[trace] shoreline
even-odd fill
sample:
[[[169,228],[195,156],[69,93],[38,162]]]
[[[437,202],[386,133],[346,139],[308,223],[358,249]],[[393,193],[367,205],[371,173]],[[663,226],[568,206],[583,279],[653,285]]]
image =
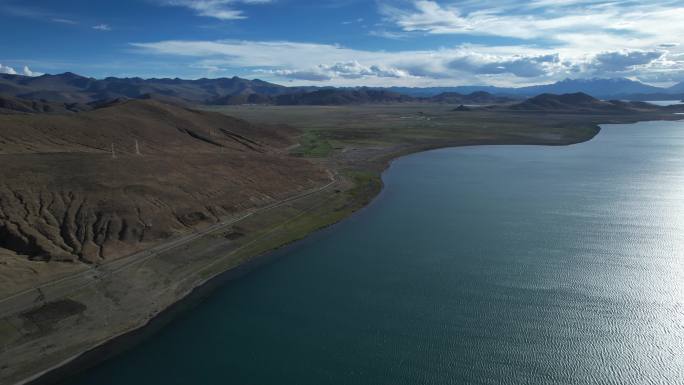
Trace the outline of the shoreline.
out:
[[[214,292],[225,285],[246,275],[265,265],[273,262],[292,249],[299,246],[303,242],[309,241],[317,234],[332,230],[336,225],[353,217],[370,208],[382,195],[385,190],[382,176],[396,160],[412,155],[441,149],[462,147],[527,145],[536,146],[567,146],[584,143],[591,140],[600,133],[600,126],[595,135],[585,140],[569,143],[559,143],[521,144],[505,143],[493,144],[489,143],[457,144],[437,144],[407,148],[402,151],[381,155],[382,169],[377,173],[380,180],[380,188],[365,204],[340,220],[310,232],[306,236],[255,256],[240,264],[200,282],[169,306],[152,316],[138,326],[122,333],[113,336],[94,347],[64,360],[58,364],[13,385],[53,385],[58,384],[130,349],[157,333],[183,313],[199,305]]]
[[[309,241],[317,234],[332,230],[336,225],[357,215],[369,208],[381,197],[384,190],[384,184],[381,183],[381,188],[365,205],[338,221],[312,231],[303,238],[294,240],[288,243],[250,258],[245,262],[200,282],[171,305],[154,315],[139,326],[135,328],[113,336],[97,346],[71,357],[52,367],[13,385],[52,385],[59,384],[69,378],[96,366],[101,363],[132,348],[158,332],[185,312],[199,305],[213,293],[225,285],[241,278],[263,266],[273,262],[292,249],[298,247],[301,243]],[[382,172],[390,167],[393,161],[402,157],[427,151],[440,149],[439,147],[421,151],[412,152],[392,158]],[[452,148],[455,146],[448,146],[440,148]]]
[[[58,384],[73,376],[92,368],[103,362],[132,348],[158,332],[180,315],[193,308],[198,306],[214,292],[226,284],[239,279],[257,269],[278,259],[280,254],[304,240],[300,240],[257,256],[244,263],[223,272],[200,283],[177,301],[147,320],[144,324],[123,333],[113,336],[101,344],[65,360],[61,363],[14,385],[41,385]],[[319,230],[324,231],[328,228]]]
[[[360,206],[341,218],[311,231],[302,237],[294,238],[290,241],[277,247],[253,256],[235,266],[197,282],[168,306],[153,314],[138,325],[118,334],[114,335],[93,347],[68,358],[51,367],[15,383],[17,385],[37,385],[61,383],[65,380],[133,347],[162,329],[182,313],[200,304],[218,288],[280,258],[283,254],[321,232],[328,231],[337,224],[352,217],[369,208],[382,196],[384,185],[382,176],[395,160],[415,154],[438,149],[488,145],[503,146],[507,145],[564,146],[578,144],[592,140],[601,130],[600,125],[595,125],[595,133],[590,137],[579,140],[562,142],[562,138],[527,138],[523,140],[503,140],[496,143],[486,139],[470,142],[449,141],[441,143],[408,144],[390,149],[374,158],[366,159],[366,164],[379,181],[379,188],[363,202]],[[625,123],[634,123],[640,120]],[[618,123],[612,122],[606,124]]]

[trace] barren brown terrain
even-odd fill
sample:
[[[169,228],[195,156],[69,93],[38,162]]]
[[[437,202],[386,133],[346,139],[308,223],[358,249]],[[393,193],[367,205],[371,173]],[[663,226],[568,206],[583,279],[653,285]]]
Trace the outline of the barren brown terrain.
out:
[[[222,217],[279,200],[327,181],[328,173],[308,161],[288,155],[284,148],[290,146],[296,130],[286,126],[257,126],[218,113],[202,112],[152,101],[121,101],[93,111],[70,115],[18,114],[0,115],[0,261],[0,293],[6,294],[35,284],[52,273],[79,263],[96,264],[138,251],[170,237],[218,222]],[[47,261],[40,265],[29,261]]]

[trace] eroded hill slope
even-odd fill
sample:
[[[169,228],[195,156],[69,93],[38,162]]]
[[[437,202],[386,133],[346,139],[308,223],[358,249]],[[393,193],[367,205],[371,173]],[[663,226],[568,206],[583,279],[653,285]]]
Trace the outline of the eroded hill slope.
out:
[[[290,156],[284,150],[292,141],[295,131],[287,126],[273,127],[255,126],[241,120],[214,113],[202,112],[152,101],[120,101],[92,111],[66,115],[0,115],[0,259],[23,258],[32,260],[95,263],[131,253],[174,235],[216,222],[221,218],[253,207],[270,203],[322,184],[329,178],[326,172],[308,161]]]

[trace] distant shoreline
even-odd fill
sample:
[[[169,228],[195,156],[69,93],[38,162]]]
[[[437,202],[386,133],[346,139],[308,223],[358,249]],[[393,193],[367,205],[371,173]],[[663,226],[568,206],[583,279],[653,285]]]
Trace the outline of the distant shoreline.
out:
[[[279,258],[290,250],[297,247],[303,242],[307,242],[317,233],[331,230],[338,224],[364,211],[376,202],[381,197],[385,184],[381,182],[381,188],[365,205],[339,221],[313,231],[303,238],[256,256],[241,264],[199,283],[185,295],[138,327],[118,335],[113,336],[99,345],[65,360],[57,365],[14,385],[47,385],[58,384],[134,347],[141,342],[158,332],[186,311],[200,304],[214,292],[230,282],[240,278]],[[384,160],[384,166],[380,174],[381,179],[387,169],[398,159],[420,153],[449,148],[470,147],[492,145],[527,145],[506,143],[499,144],[484,143],[480,144],[432,146],[425,148],[412,149],[389,155]],[[600,133],[600,127],[595,135],[588,139],[577,142],[558,144],[530,144],[544,146],[563,146],[580,144],[591,140]]]
[[[98,346],[70,358],[59,364],[15,385],[40,385],[57,384],[67,379],[99,364],[133,347],[159,331],[186,311],[199,305],[216,290],[228,283],[240,278],[279,257],[278,253],[285,251],[296,244],[291,244],[255,257],[235,268],[226,271],[200,284],[183,297],[151,318],[144,324],[134,329],[112,337]]]
[[[454,140],[448,140],[441,143],[435,142],[424,144],[416,144],[387,149],[371,160],[367,160],[364,164],[376,177],[380,182],[379,189],[372,194],[366,197],[362,205],[344,217],[310,231],[302,237],[295,237],[289,242],[268,251],[257,254],[236,266],[199,281],[189,290],[181,295],[171,304],[134,327],[111,337],[91,348],[68,358],[49,368],[16,383],[18,385],[38,385],[59,383],[100,363],[132,347],[169,324],[175,317],[200,303],[219,287],[252,271],[274,260],[292,248],[309,239],[314,234],[352,216],[370,206],[384,190],[382,183],[382,175],[394,160],[413,154],[443,148],[452,148],[487,145],[525,145],[564,146],[582,143],[590,140],[600,133],[600,125],[594,125],[595,129],[592,136],[572,139],[550,138],[544,136],[510,139],[494,140],[490,138],[465,143]],[[653,116],[645,116],[646,119],[631,121],[613,121],[606,123],[632,123],[638,121],[658,120]]]

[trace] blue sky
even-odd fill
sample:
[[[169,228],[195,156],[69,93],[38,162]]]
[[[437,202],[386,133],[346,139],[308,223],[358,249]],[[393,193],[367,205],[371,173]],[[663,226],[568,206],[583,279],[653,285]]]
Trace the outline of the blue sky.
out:
[[[110,76],[171,77],[188,78],[238,76],[263,79],[283,84],[406,86],[462,85],[467,84],[520,85],[546,83],[566,78],[627,77],[658,85],[667,85],[684,80],[684,0],[640,1],[590,0],[472,0],[450,1],[406,0],[186,0],[52,1],[0,0],[0,72],[32,75],[70,71],[99,78]]]

